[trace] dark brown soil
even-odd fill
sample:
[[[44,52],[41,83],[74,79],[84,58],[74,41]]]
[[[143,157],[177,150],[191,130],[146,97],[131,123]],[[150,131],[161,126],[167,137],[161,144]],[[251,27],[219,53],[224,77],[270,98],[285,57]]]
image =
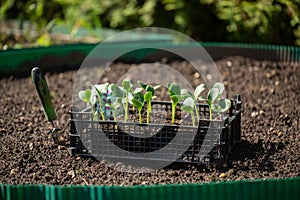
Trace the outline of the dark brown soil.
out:
[[[72,157],[69,153],[68,147],[56,145],[48,133],[51,127],[46,121],[32,82],[30,78],[18,79],[13,77],[0,79],[1,106],[0,115],[0,182],[6,184],[42,183],[47,184],[86,184],[119,185],[154,184],[207,182],[230,180],[279,178],[300,176],[300,120],[299,116],[300,110],[300,63],[291,63],[261,62],[242,57],[233,57],[217,61],[218,66],[224,77],[227,95],[241,94],[243,102],[242,129],[242,140],[233,151],[227,163],[220,166],[190,166],[172,165],[166,168],[149,173],[131,173],[119,172],[106,166],[99,161],[89,158]],[[71,97],[74,78],[76,71],[70,71],[63,73],[46,75],[53,99],[58,118],[57,122],[59,127],[63,129],[67,136],[69,132],[68,121],[69,116],[67,113],[71,105]],[[199,84],[199,74],[192,70],[185,67],[187,63],[178,61],[170,64],[176,68],[186,72],[195,85]],[[118,77],[118,73],[113,75]]]

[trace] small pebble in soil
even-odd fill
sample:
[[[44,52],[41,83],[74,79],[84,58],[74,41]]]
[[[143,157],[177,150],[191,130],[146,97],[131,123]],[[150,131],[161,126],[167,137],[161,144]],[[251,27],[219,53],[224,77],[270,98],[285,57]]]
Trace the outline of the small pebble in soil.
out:
[[[255,111],[256,112],[252,112],[251,115],[251,117],[255,117],[258,116],[259,113]]]
[[[231,68],[232,66],[232,62],[231,61],[227,61],[226,64],[227,67]]]
[[[219,176],[219,178],[225,178],[226,176],[226,174],[225,173],[221,173]]]

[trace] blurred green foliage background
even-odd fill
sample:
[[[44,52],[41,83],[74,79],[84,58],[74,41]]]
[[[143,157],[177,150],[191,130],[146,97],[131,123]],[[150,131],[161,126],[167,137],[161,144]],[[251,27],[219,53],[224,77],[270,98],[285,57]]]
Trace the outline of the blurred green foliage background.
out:
[[[103,27],[124,30],[140,27],[155,26],[173,29],[189,35],[196,40],[201,41],[217,41],[259,43],[285,44],[292,45],[300,45],[300,0],[185,0],[104,0],[22,0],[1,0],[0,16],[0,20],[10,19],[29,20],[33,22],[36,26],[39,34],[42,36],[49,31],[54,24],[62,24],[67,26],[71,35],[76,33],[79,27],[85,27],[90,29]]]

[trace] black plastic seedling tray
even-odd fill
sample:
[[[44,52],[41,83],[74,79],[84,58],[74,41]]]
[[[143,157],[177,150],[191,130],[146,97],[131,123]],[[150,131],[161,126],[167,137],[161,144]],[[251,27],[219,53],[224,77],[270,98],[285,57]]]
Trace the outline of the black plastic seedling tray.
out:
[[[126,122],[109,120],[105,121],[94,121],[91,113],[86,109],[80,112],[74,108],[70,111],[70,149],[72,155],[85,156],[93,156],[107,158],[121,156],[109,147],[112,143],[124,151],[122,155],[122,159],[137,159],[125,154],[128,152],[141,153],[138,159],[153,161],[169,161],[170,155],[166,154],[162,154],[158,150],[166,146],[180,132],[179,143],[173,147],[172,153],[176,153],[176,149],[183,145],[189,145],[188,149],[174,162],[204,164],[217,164],[225,162],[235,145],[240,141],[241,133],[241,99],[238,94],[232,100],[232,106],[222,119],[211,120],[206,119],[209,113],[209,107],[205,104],[198,104],[198,106],[201,118],[197,127],[191,126],[191,121],[188,115],[181,120],[183,124],[165,124],[162,118],[160,123],[152,123],[148,124],[144,123]],[[154,101],[152,104],[153,113],[158,113],[162,111],[166,112],[171,111],[171,102]],[[103,134],[110,140],[110,144],[102,140],[96,134]],[[191,143],[189,139],[193,134],[194,138]],[[202,152],[208,152],[209,149],[209,154],[202,154]],[[148,137],[138,137],[146,134]],[[151,156],[146,154],[152,152]],[[212,148],[211,141],[214,141]],[[207,134],[209,129],[211,134]]]

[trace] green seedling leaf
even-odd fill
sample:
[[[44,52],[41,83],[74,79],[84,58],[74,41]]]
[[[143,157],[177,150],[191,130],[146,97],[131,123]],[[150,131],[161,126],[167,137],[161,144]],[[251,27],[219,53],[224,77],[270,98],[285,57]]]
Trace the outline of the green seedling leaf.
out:
[[[143,105],[144,104],[140,101],[135,99],[131,99],[133,100],[131,101],[134,106],[137,107],[138,110],[142,109]]]
[[[78,94],[79,98],[84,102],[88,104],[91,109],[91,113],[94,115],[94,119],[97,120],[96,115],[98,113],[95,113],[94,106],[95,105],[91,103],[92,91],[89,89],[84,90],[86,91],[80,91]]]
[[[152,108],[151,101],[155,98],[157,97],[155,95],[154,97],[155,90],[160,87],[160,85],[154,86],[154,87],[150,85],[147,85],[146,83],[139,81],[138,80],[138,84],[142,87],[141,88],[145,90],[144,98],[147,103],[147,123],[149,123],[150,119],[150,115],[152,112]]]
[[[192,113],[194,108],[194,101],[192,97],[189,97],[185,99],[183,103],[183,107],[182,105],[181,109],[189,113]]]
[[[176,83],[169,83],[167,84],[169,95],[170,93],[170,97],[172,101],[172,123],[176,122],[175,121],[175,118],[176,106],[179,102],[182,97],[181,94],[181,90],[178,84]]]
[[[85,97],[85,91],[79,91],[78,96],[83,102],[85,100],[84,95]]]
[[[196,113],[197,119],[198,120],[200,120],[199,112],[198,108],[196,104],[198,99],[204,97],[199,97],[201,92],[205,89],[205,85],[204,84],[200,84],[202,85],[197,86],[193,94],[191,91],[190,91],[186,89],[182,89],[181,92],[182,97],[185,99],[189,98],[190,96],[193,99],[194,103],[194,109]]]
[[[137,100],[141,102],[144,102],[144,96],[142,92],[138,92],[133,95],[133,99],[131,100]]]
[[[179,85],[176,83],[170,83],[172,84],[168,84],[168,90],[171,96],[176,95],[181,95],[181,91]]]
[[[187,89],[181,89],[181,96],[185,99],[189,97],[193,97],[193,96],[192,92]]]
[[[142,122],[142,118],[141,113],[144,103],[144,96],[142,92],[138,92],[133,95],[133,100],[132,98],[131,103],[136,107],[137,107],[139,115],[139,120],[141,124]]]
[[[221,106],[217,104],[214,104],[211,106],[211,110],[215,112],[220,113],[222,112],[222,110]]]
[[[179,102],[179,101],[181,97],[182,96],[176,95],[174,95],[170,97],[172,101],[172,122],[174,125],[175,119],[176,107]]]
[[[212,105],[212,109],[214,112],[221,113],[226,112],[231,106],[231,101],[228,99],[221,99],[218,104],[214,104]]]
[[[214,84],[213,88],[217,88],[219,90],[218,99],[220,98],[224,90],[224,84],[218,82]]]
[[[125,113],[125,114],[124,120],[125,124],[128,118],[128,112],[129,108],[128,110],[129,94],[132,92],[132,88],[131,90],[132,85],[130,81],[128,80],[123,80],[122,85],[125,91],[125,101],[124,99],[125,109],[124,107]]]
[[[113,100],[112,106],[114,110],[115,108],[115,110],[120,107],[122,106],[122,100],[120,98],[116,99],[114,102]]]
[[[183,106],[182,105],[181,110],[188,112],[188,113],[192,113],[194,108],[189,106]]]
[[[194,112],[194,108],[195,104],[194,99],[191,97],[189,97],[185,99],[183,103],[183,107],[182,105],[181,110],[185,111],[191,114],[192,118],[192,122],[194,127],[195,125]]]
[[[145,90],[146,90],[147,84],[141,81],[137,81],[140,86]]]
[[[81,100],[87,103],[90,103],[91,95],[91,91],[92,90],[88,89],[84,91],[80,91],[78,95]]]
[[[171,95],[171,99],[173,103],[173,104],[177,105],[179,102],[180,98],[181,97],[177,95],[173,95],[172,97]]]
[[[146,92],[151,92],[153,96],[155,91],[155,90],[151,85],[147,85],[146,90],[145,88]]]
[[[183,103],[184,106],[188,106],[193,107],[195,103],[194,102],[193,98],[191,97],[189,97],[185,99]]]
[[[152,92],[152,95],[154,95],[155,90],[159,88],[161,86],[159,85],[154,86],[148,85],[145,83],[141,81],[138,81],[138,83],[141,87],[142,88],[147,92],[150,91]]]
[[[231,106],[231,101],[228,99],[221,99],[219,103],[219,104],[221,108],[221,112],[226,112]]]
[[[133,98],[134,98],[132,93],[129,93],[128,96],[128,100],[130,103]],[[123,99],[123,103],[126,103],[126,99]]]
[[[122,101],[125,100],[124,95],[125,97],[125,92],[123,88],[115,84],[111,84],[110,86],[110,90],[112,91],[111,107],[113,115],[115,121],[117,121],[117,116],[121,114],[123,107]]]
[[[216,99],[218,98],[219,94],[219,89],[217,88],[213,88],[209,90],[207,97],[207,102],[209,105],[213,104]]]
[[[127,91],[125,92],[130,92],[131,90],[132,85],[130,81],[128,80],[123,80],[122,84],[123,88]]]
[[[201,93],[201,92],[205,90],[205,84],[199,84],[201,85],[197,86],[194,92],[194,96],[196,100],[197,99]]]
[[[149,91],[145,93],[144,98],[147,103],[151,101],[153,97],[152,92]]]
[[[88,89],[85,91],[84,98],[86,101],[90,101],[91,97],[91,91],[92,90]]]
[[[122,88],[115,84],[111,84],[110,86],[111,92],[112,90],[112,95],[115,97],[123,98],[124,97],[124,93],[125,93],[123,89],[124,88]]]
[[[209,107],[210,120],[212,120],[212,113],[214,102],[218,97],[219,93],[219,89],[217,88],[213,88],[209,90],[206,101]],[[216,107],[215,109],[217,109]]]
[[[206,99],[205,100],[207,103],[209,107],[210,120],[212,120],[212,111],[219,113],[227,111],[230,107],[231,105],[231,101],[228,99],[220,99],[222,94],[224,91],[224,84],[218,82],[214,84],[214,85],[209,91]],[[219,101],[217,103],[213,103],[217,100]],[[199,100],[203,100],[202,98],[200,99],[199,97]]]

